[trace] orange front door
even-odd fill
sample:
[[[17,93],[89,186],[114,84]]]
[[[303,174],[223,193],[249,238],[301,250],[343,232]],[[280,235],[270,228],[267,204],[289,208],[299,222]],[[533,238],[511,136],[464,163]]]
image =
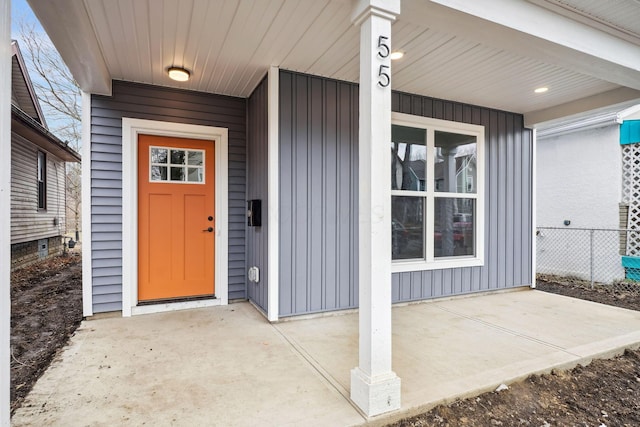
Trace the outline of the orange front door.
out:
[[[214,209],[215,198],[214,141],[199,140],[147,135],[139,135],[138,140],[138,301],[162,300],[202,296],[213,296],[215,292],[214,279],[215,224]]]

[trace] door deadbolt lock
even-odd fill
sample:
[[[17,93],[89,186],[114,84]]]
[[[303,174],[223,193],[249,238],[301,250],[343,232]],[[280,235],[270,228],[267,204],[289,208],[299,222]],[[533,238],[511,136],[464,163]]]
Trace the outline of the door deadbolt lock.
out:
[[[208,216],[208,221],[213,221],[214,217],[213,219],[213,216]]]

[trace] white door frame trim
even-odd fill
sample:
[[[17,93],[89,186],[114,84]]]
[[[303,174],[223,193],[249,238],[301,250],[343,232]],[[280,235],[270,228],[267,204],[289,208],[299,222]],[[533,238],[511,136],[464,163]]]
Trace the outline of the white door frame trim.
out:
[[[123,156],[123,234],[122,239],[123,273],[122,296],[123,302],[122,313],[125,318],[133,315],[228,304],[228,129],[224,128],[129,118],[122,118]],[[138,168],[137,143],[139,134],[144,134],[185,138],[215,140],[215,215],[216,219],[215,242],[215,279],[216,299],[152,305],[138,306],[138,197],[137,184]]]

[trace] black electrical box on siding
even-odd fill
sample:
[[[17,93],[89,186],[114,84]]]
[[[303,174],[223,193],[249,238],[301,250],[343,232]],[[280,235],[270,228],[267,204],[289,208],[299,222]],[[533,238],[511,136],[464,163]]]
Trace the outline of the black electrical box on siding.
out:
[[[261,226],[261,200],[259,199],[248,200],[247,223],[248,226],[254,226],[258,227]]]

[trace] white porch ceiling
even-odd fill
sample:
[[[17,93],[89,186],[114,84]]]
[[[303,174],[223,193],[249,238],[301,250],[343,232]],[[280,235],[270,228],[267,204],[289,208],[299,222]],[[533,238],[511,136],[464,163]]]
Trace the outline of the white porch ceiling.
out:
[[[640,2],[637,0],[529,0],[535,3],[561,14],[572,18],[581,22],[585,22],[611,34],[630,40],[636,39],[640,38]]]
[[[640,99],[640,4],[635,0],[402,0],[402,13],[392,27],[393,48],[405,51],[405,58],[393,63],[392,89],[523,113],[531,117],[530,124],[589,109]],[[347,0],[52,0],[45,2],[30,0],[31,6],[84,90],[95,93],[109,93],[109,79],[119,79],[242,97],[248,97],[272,64],[291,70],[354,82],[358,80],[358,30],[351,23],[351,2]],[[168,66],[182,66],[192,71],[193,78],[188,83],[175,83],[165,74]],[[501,3],[518,9],[511,15],[497,7]],[[533,89],[542,86],[550,87],[546,94],[534,94]],[[529,29],[534,28],[550,26],[543,35]]]

